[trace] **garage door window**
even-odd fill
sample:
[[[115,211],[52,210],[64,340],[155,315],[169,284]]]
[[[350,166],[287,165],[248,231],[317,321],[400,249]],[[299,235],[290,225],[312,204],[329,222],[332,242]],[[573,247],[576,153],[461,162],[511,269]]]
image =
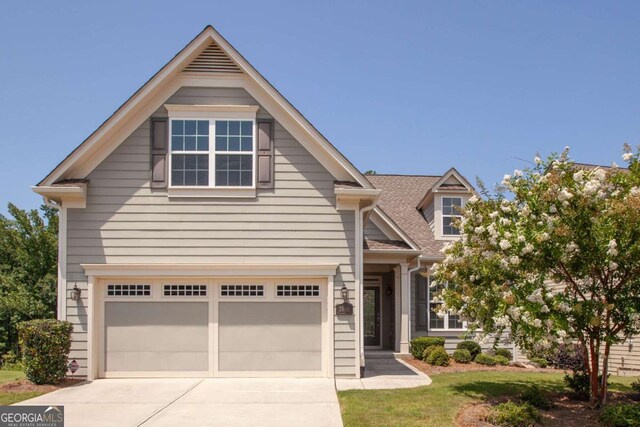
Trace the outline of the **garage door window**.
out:
[[[125,296],[129,297],[142,296],[151,296],[151,285],[127,284],[109,284],[107,287],[107,296]]]
[[[221,296],[236,297],[260,297],[264,296],[264,285],[221,285]]]
[[[163,285],[163,295],[172,297],[175,296],[207,296],[207,285],[195,285],[186,284],[182,285]]]
[[[276,290],[276,297],[318,297],[320,294],[320,290],[318,285],[297,285],[277,285]]]

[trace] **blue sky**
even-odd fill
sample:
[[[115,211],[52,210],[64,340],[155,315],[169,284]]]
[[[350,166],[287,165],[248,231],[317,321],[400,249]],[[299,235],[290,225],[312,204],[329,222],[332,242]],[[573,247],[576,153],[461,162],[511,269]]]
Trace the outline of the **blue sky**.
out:
[[[237,1],[111,1],[103,3],[34,1],[5,3],[0,14],[0,145],[2,152],[0,159],[0,213],[9,201],[27,209],[38,206],[42,200],[29,189],[102,123],[123,102],[206,25],[212,24],[361,170],[373,169],[380,173],[441,174],[453,165],[473,181],[477,175],[489,184],[498,182],[504,174],[527,165],[522,160],[570,146],[577,161],[608,164],[620,160],[622,143],[640,144],[640,2],[388,1],[251,2]]]

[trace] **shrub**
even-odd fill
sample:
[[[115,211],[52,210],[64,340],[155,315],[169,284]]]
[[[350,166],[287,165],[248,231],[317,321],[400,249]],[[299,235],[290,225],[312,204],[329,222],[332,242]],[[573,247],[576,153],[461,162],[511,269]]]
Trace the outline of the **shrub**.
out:
[[[18,357],[12,350],[2,355],[2,370],[13,371],[23,371],[24,367]]]
[[[422,355],[422,360],[426,361],[430,355],[433,351],[440,348],[445,348],[437,345],[430,345],[432,346],[428,346],[424,351]]]
[[[529,403],[520,403],[508,402],[497,405],[492,409],[488,419],[491,423],[502,426],[513,427],[525,427],[532,426],[541,421],[542,419],[540,412]]]
[[[530,359],[530,361],[532,364],[536,365],[541,368],[547,368],[548,366],[548,361],[544,358],[534,358]]]
[[[425,349],[430,346],[435,345],[444,347],[445,339],[441,337],[419,337],[410,341],[410,347],[412,355],[417,359],[421,359],[423,355]]]
[[[632,403],[630,404],[614,404],[606,406],[603,411],[600,418],[601,423],[610,427],[635,427],[640,426],[640,406],[636,403]]]
[[[640,378],[637,379],[631,383],[631,386],[633,390],[639,393],[640,393]]]
[[[70,350],[73,327],[70,322],[51,319],[40,319],[22,322],[18,325],[19,343],[22,353],[26,377],[35,384],[54,384],[64,379],[67,369],[67,357]]]
[[[588,374],[584,368],[580,370],[575,370],[570,374],[565,374],[564,379],[565,384],[576,394],[578,398],[584,399],[588,399],[590,394],[590,379]],[[602,380],[602,375],[598,375],[598,381],[601,382]]]
[[[471,362],[473,359],[470,352],[468,350],[464,349],[458,349],[453,352],[453,359],[458,363],[463,363],[465,364]]]
[[[479,354],[475,357],[474,361],[479,364],[489,366],[495,366],[497,363],[494,357],[491,356],[486,354]]]
[[[513,358],[512,352],[508,349],[504,348],[499,348],[494,351],[495,356],[501,356],[507,358],[508,360],[512,360]]]
[[[525,390],[520,397],[522,401],[528,403],[533,406],[539,409],[545,410],[552,409],[554,405],[548,394],[544,392],[541,388],[536,385],[533,385]]]
[[[510,359],[501,355],[497,355],[493,357],[496,363],[503,366],[508,366],[510,363]]]
[[[449,356],[444,347],[438,346],[431,346],[432,350],[426,360],[430,365],[437,366],[449,366],[450,363]]]
[[[561,344],[549,355],[545,358],[550,362],[548,364],[558,369],[569,370],[580,370],[585,368],[586,363],[584,357],[583,347],[578,344]]]
[[[459,349],[465,349],[469,351],[472,357],[473,358],[474,358],[480,354],[482,350],[480,345],[477,342],[470,340],[459,342],[456,348]]]

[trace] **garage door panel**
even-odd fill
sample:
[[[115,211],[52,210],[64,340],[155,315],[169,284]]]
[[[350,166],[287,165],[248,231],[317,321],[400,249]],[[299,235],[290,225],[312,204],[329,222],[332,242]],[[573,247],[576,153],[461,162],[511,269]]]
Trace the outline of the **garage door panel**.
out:
[[[154,371],[165,372],[196,371],[206,371],[208,368],[208,352],[144,352],[140,351],[130,352],[110,352],[107,353],[106,362],[107,370],[115,372],[150,372]]]
[[[258,372],[263,371],[318,371],[322,368],[321,352],[259,352],[255,351],[253,352],[221,352],[219,362],[219,369],[222,371],[254,371]]]
[[[221,302],[219,306],[219,371],[318,371],[322,369],[322,314],[320,302]]]
[[[105,302],[105,371],[207,371],[209,358],[208,347],[209,332],[208,321],[208,302]]]

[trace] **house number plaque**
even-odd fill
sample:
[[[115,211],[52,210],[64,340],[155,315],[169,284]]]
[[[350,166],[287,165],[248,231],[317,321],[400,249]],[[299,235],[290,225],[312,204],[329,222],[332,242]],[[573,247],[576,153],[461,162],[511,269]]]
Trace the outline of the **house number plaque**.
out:
[[[340,292],[343,299],[343,303],[336,306],[336,315],[353,315],[353,305],[349,301],[349,290],[343,285]]]

